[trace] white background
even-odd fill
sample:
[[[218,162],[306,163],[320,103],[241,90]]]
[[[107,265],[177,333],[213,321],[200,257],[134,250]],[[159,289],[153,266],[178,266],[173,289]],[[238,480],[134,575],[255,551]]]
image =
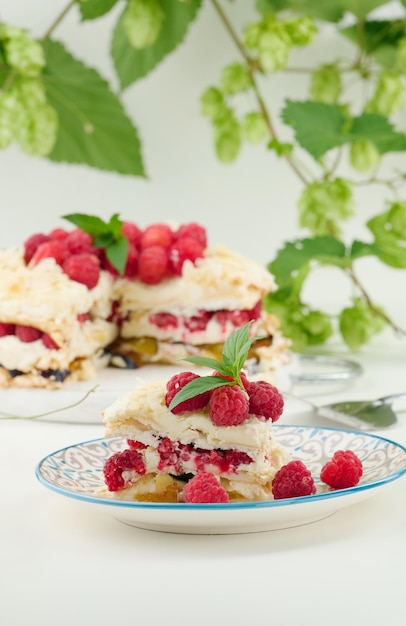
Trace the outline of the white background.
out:
[[[245,145],[237,163],[223,166],[215,157],[209,123],[200,114],[199,97],[207,86],[218,83],[221,68],[239,58],[209,2],[205,2],[196,22],[192,24],[185,42],[150,75],[126,90],[123,99],[127,113],[137,126],[142,140],[148,180],[98,171],[85,166],[58,164],[25,155],[15,145],[0,153],[0,205],[1,215],[0,246],[16,245],[33,232],[46,231],[63,224],[59,216],[72,212],[85,212],[107,218],[114,212],[143,226],[159,220],[198,221],[207,227],[211,244],[220,242],[265,264],[273,259],[276,251],[286,241],[302,235],[297,226],[297,202],[303,186],[286,163],[262,147]],[[78,10],[74,7],[54,33],[54,38],[62,40],[74,55],[99,71],[118,90],[118,83],[109,54],[111,31],[124,5],[120,2],[109,15],[94,21],[81,23]],[[357,262],[356,268],[373,299],[384,305],[395,322],[406,327],[405,306],[398,306],[406,288],[406,273],[388,268],[371,257]],[[66,3],[66,0],[0,0],[0,20],[27,28],[33,36],[42,36]],[[313,304],[334,313],[348,303],[352,288],[338,270],[321,270],[306,285],[305,297]],[[262,81],[261,87],[282,140],[290,140],[289,129],[280,130],[279,113],[285,97],[304,99],[308,93],[308,77],[304,74],[288,73],[275,75]],[[321,32],[310,50],[297,49],[291,56],[291,66],[309,67],[336,57],[352,59],[352,47],[328,28]],[[344,235],[349,242],[355,237],[371,240],[364,221],[383,210],[386,193],[382,186],[357,187],[355,194],[356,214],[346,225]],[[253,19],[252,2],[240,1],[223,4],[237,28]],[[242,96],[240,106],[249,111],[256,105],[250,96]],[[405,113],[404,109],[398,116],[399,125],[404,127]],[[399,3],[392,2],[393,15],[399,10]],[[356,96],[354,88],[349,93]]]

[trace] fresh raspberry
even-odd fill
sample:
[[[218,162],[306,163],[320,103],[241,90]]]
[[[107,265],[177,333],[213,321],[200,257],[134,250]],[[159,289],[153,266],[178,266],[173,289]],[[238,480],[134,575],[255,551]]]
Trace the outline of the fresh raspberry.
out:
[[[129,447],[129,448],[137,450],[145,449],[148,447],[147,445],[135,440],[129,439],[127,439],[127,443]]]
[[[160,312],[149,315],[148,322],[160,328],[166,329],[173,328],[178,328],[178,318],[174,315],[170,313],[166,312]]]
[[[124,276],[128,278],[132,278],[137,275],[138,267],[138,261],[139,253],[135,244],[130,243],[128,250],[127,260],[124,272]]]
[[[15,325],[13,324],[5,323],[1,323],[0,321],[0,337],[2,337],[15,334]]]
[[[185,237],[191,237],[195,239],[205,248],[207,247],[207,233],[205,228],[197,223],[194,222],[182,225],[178,229],[175,234],[175,239],[179,239]]]
[[[332,458],[322,468],[320,475],[322,481],[334,489],[342,489],[352,487],[358,484],[363,472],[362,462],[352,450],[339,450],[334,453]]]
[[[273,423],[278,420],[283,413],[284,405],[284,400],[282,395],[276,387],[265,381],[250,382],[248,387],[249,401],[249,412],[254,415],[264,417],[266,420],[271,419]]]
[[[54,228],[49,234],[49,238],[53,240],[63,240],[67,237],[68,233],[69,232],[64,229],[60,228]]]
[[[177,240],[171,247],[169,253],[170,265],[173,273],[180,276],[182,273],[182,268],[185,261],[190,260],[193,264],[199,258],[203,258],[205,247],[197,240],[191,237],[183,237]]]
[[[62,266],[63,271],[68,275],[70,279],[83,284],[89,289],[93,288],[98,284],[100,273],[100,264],[99,260],[95,255],[83,253],[71,256],[65,260]]]
[[[94,248],[92,244],[93,239],[90,234],[87,233],[78,228],[69,233],[64,241],[67,249],[70,255],[80,254],[82,253],[95,254]]]
[[[232,386],[226,385],[215,389],[211,393],[209,405],[210,413],[210,418],[213,424],[217,426],[233,426],[238,425],[245,421],[249,416],[249,406],[248,395],[237,385]]]
[[[141,240],[142,232],[140,228],[134,223],[128,221],[124,221],[122,228],[122,234],[128,239],[129,243],[138,246]]]
[[[166,406],[168,407],[175,396],[184,386],[193,380],[200,378],[198,375],[192,372],[187,371],[176,374],[169,379],[166,386],[167,390],[165,397]],[[208,404],[210,397],[209,392],[204,392],[180,403],[174,408],[171,411],[176,414],[186,411],[198,411],[204,409]]]
[[[41,338],[44,346],[49,349],[59,350],[60,346],[55,342],[49,334],[45,333],[43,333]]]
[[[225,503],[229,502],[229,497],[227,492],[220,484],[213,474],[206,472],[199,472],[184,486],[183,493],[185,502],[190,503]]]
[[[239,310],[237,309],[229,312],[229,319],[233,326],[238,328],[243,326],[251,321],[251,316],[249,310]]]
[[[30,326],[20,325],[16,325],[15,329],[15,333],[19,340],[25,343],[30,343],[40,339],[42,335],[42,331],[36,328]]]
[[[154,245],[141,250],[138,260],[138,277],[143,282],[150,285],[157,284],[163,280],[167,275],[169,264],[168,254],[164,247],[158,245]]]
[[[126,471],[135,472],[140,476],[144,475],[146,471],[145,463],[142,455],[136,450],[130,448],[112,455],[106,462],[103,469],[103,472],[106,485],[109,491],[117,491],[131,484],[131,479],[125,479],[122,473]]]
[[[39,245],[36,250],[31,260],[34,265],[38,264],[42,259],[47,258],[53,258],[58,265],[62,265],[67,257],[67,250],[64,241],[56,240],[50,240]]]
[[[272,492],[275,499],[279,499],[305,496],[315,494],[316,490],[315,484],[310,472],[301,460],[292,461],[285,465],[277,471],[272,482]]]
[[[40,245],[50,240],[48,236],[42,233],[37,233],[28,238],[24,243],[24,259],[26,264],[28,264],[32,258],[39,245]]]
[[[141,250],[151,246],[161,246],[167,250],[171,247],[174,237],[173,232],[170,227],[166,224],[162,223],[155,223],[157,224],[152,224],[146,228],[142,234],[140,242],[140,246]]]

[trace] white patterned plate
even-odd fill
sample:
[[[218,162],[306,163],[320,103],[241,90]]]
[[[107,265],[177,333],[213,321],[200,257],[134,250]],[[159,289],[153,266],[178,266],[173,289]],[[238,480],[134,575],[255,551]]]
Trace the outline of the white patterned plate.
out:
[[[102,466],[108,457],[125,446],[125,440],[118,438],[93,440],[68,447],[50,454],[39,463],[36,469],[36,476],[43,485],[59,494],[73,498],[89,505],[98,505],[100,511],[111,515],[121,521],[140,528],[159,531],[193,534],[226,534],[256,532],[287,528],[312,522],[328,517],[340,509],[360,501],[374,494],[377,489],[397,479],[406,473],[406,448],[390,440],[368,434],[340,429],[299,426],[274,426],[276,438],[288,449],[294,459],[301,459],[311,471],[317,486],[316,495],[275,501],[235,502],[224,504],[147,503],[122,501],[100,497],[94,494],[103,486]],[[343,490],[331,491],[317,479],[322,466],[338,449],[352,449],[363,462],[364,473],[360,482],[356,487]]]

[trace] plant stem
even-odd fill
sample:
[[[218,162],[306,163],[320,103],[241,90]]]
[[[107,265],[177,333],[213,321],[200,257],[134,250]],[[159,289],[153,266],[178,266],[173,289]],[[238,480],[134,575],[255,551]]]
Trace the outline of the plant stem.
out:
[[[271,138],[279,141],[275,127],[261,94],[255,77],[256,65],[247,52],[223,9],[217,0],[212,0],[212,3],[220,19],[245,62],[250,75],[251,84],[261,113],[265,121]],[[308,185],[306,178],[297,166],[290,155],[285,154],[284,157],[303,184]]]
[[[41,39],[41,41],[45,41],[53,32],[62,21],[70,10],[76,3],[76,0],[70,0],[63,10],[61,12],[54,20],[49,27]]]

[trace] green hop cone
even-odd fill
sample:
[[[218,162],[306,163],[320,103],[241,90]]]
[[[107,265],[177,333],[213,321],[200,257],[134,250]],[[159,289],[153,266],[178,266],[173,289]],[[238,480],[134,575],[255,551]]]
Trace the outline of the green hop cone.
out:
[[[215,141],[215,148],[217,156],[220,161],[224,163],[230,163],[236,160],[239,154],[241,147],[241,141],[240,134],[238,133],[224,131],[217,134]]]
[[[262,114],[258,112],[251,112],[246,114],[242,122],[242,132],[244,137],[249,143],[253,144],[257,144],[263,141],[267,136],[269,132],[266,123]]]
[[[317,31],[317,29],[313,19],[307,16],[295,18],[289,18],[284,21],[284,27],[291,40],[293,46],[306,46],[312,42]]]
[[[7,62],[15,71],[24,76],[33,77],[38,76],[41,72],[45,64],[45,58],[42,45],[38,42],[29,37],[23,29],[9,28],[2,25],[2,35],[5,58]]]
[[[248,69],[244,64],[236,62],[225,67],[222,72],[221,79],[221,85],[223,93],[231,95],[240,92],[247,91],[252,85],[250,75]]]
[[[7,92],[3,93],[0,93],[0,149],[3,149],[9,146],[15,138],[16,126],[17,117],[19,117],[20,107],[18,100],[13,93]]]
[[[335,104],[338,100],[342,90],[341,74],[333,64],[324,64],[319,69],[312,73],[310,89],[310,93],[312,100],[329,104]]]
[[[357,297],[354,301],[353,306],[343,309],[339,317],[339,328],[342,336],[346,344],[353,350],[357,350],[371,339],[372,336],[380,332],[386,324],[384,320],[372,310],[364,300]]]
[[[398,43],[396,55],[396,66],[400,73],[406,74],[406,36],[404,36]]]
[[[34,79],[24,79],[15,82],[10,93],[16,98],[19,106],[16,121],[15,136],[22,150],[29,154],[40,156],[47,156],[51,151],[56,141],[58,129],[58,118],[55,109],[47,103],[44,90],[41,81]]]
[[[291,50],[291,41],[286,32],[279,29],[279,32],[264,32],[260,37],[258,49],[258,54],[260,63],[264,71],[279,71],[285,68],[288,62],[290,50]]]
[[[124,31],[131,45],[137,49],[142,49],[154,43],[159,35],[165,15],[162,10],[157,0],[129,0],[127,7],[123,15],[123,21],[122,23]]]
[[[302,323],[302,329],[306,332],[308,339],[308,345],[318,345],[324,343],[333,333],[333,329],[331,321],[328,315],[320,311],[315,310],[307,313],[304,317]]]
[[[374,94],[366,107],[366,111],[379,114],[384,116],[388,116],[401,107],[404,99],[404,86],[401,77],[397,72],[387,70],[380,73],[378,78]]]
[[[211,87],[206,89],[200,98],[201,110],[202,115],[214,121],[219,118],[223,116],[227,108],[224,97],[222,93],[217,87]]]
[[[260,22],[256,23],[252,23],[246,27],[243,33],[243,42],[246,47],[251,50],[258,50],[260,37],[263,32],[263,28]]]
[[[309,184],[304,190],[299,200],[299,225],[304,228],[308,228],[314,235],[322,235],[329,234],[338,235],[340,231],[338,225],[338,221],[349,218],[353,214],[352,195],[352,188],[350,182],[340,178],[331,181],[315,182]]]
[[[380,160],[380,154],[375,145],[371,141],[364,139],[359,139],[351,143],[349,156],[352,167],[358,171],[364,173],[368,172],[373,168],[377,166]]]

